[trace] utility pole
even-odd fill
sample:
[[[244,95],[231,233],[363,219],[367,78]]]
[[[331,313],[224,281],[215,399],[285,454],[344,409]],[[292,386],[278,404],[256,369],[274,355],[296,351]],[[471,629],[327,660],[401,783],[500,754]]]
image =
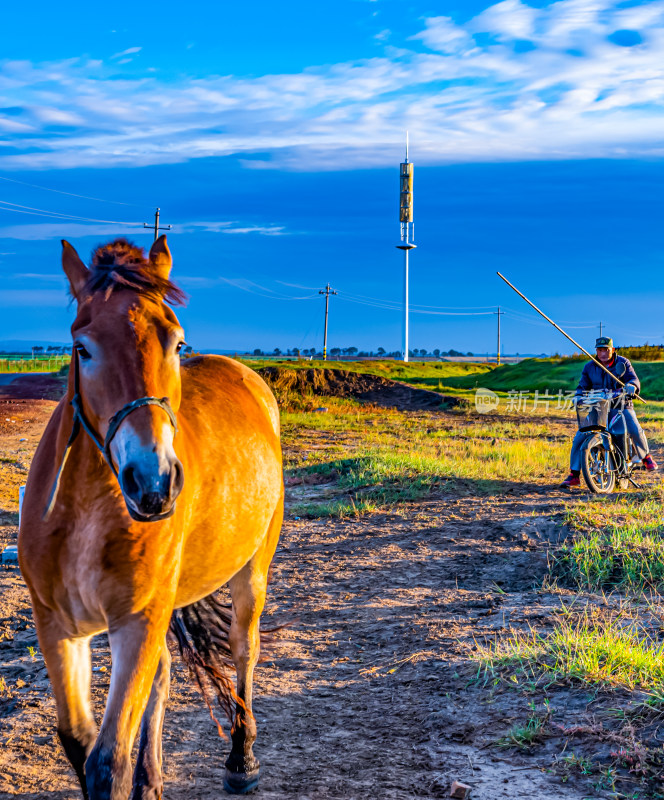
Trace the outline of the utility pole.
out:
[[[170,225],[160,227],[159,223],[160,215],[160,209],[161,208],[157,207],[155,213],[155,219],[154,224],[150,224],[144,223],[144,228],[149,228],[154,230],[154,241],[156,241],[159,236],[159,230],[171,230],[172,226]]]
[[[327,340],[328,324],[329,302],[329,296],[338,294],[336,290],[331,290],[329,282],[328,282],[324,290],[319,290],[319,294],[325,294],[325,312],[324,335],[323,360],[327,360]]]
[[[498,305],[497,312],[497,365],[500,366],[501,362],[501,358],[500,354],[501,350],[501,326],[500,317],[506,313],[501,311]]]
[[[413,243],[414,235],[413,208],[413,176],[414,166],[408,159],[408,131],[406,137],[406,153],[405,162],[400,163],[400,219],[401,241],[396,247],[404,251],[403,316],[403,362],[409,362],[409,251],[417,246]]]
[[[602,337],[602,333],[603,325],[601,321],[600,320],[599,327],[600,335],[599,333],[600,338]]]

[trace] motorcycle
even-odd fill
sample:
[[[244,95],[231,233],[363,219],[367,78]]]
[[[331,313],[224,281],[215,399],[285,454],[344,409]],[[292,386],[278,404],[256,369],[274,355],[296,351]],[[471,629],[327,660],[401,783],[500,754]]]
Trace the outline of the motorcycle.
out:
[[[639,461],[627,429],[624,413],[625,400],[627,396],[624,391],[594,390],[575,398],[578,429],[587,436],[581,447],[581,470],[585,481],[591,492],[602,494],[611,493],[617,485],[620,489],[627,489],[630,483],[637,488],[641,488],[631,476]],[[609,422],[610,412],[612,408],[616,411]]]

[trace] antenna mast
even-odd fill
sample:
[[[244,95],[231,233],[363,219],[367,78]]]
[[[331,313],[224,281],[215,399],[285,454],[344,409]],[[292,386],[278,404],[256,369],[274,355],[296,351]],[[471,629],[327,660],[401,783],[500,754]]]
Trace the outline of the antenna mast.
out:
[[[409,251],[417,246],[413,243],[414,235],[413,208],[413,178],[414,166],[409,160],[409,135],[406,131],[406,152],[405,161],[400,164],[400,243],[396,247],[404,251],[403,316],[403,339],[402,354],[404,363],[409,361]]]

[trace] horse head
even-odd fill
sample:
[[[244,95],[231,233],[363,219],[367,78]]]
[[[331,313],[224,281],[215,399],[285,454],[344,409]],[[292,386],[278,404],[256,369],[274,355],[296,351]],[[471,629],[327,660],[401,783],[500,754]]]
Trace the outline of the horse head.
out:
[[[90,268],[86,267],[70,243],[63,241],[63,269],[69,280],[71,292],[77,303],[77,314],[72,326],[73,348],[70,388],[75,417],[73,426],[82,425],[101,450],[118,480],[129,514],[138,521],[155,521],[171,516],[184,481],[183,467],[175,452],[176,414],[181,401],[180,351],[184,343],[183,331],[174,313],[165,301],[183,303],[184,295],[169,279],[172,262],[166,239],[163,235],[153,245],[147,258],[143,250],[121,238],[94,251]]]

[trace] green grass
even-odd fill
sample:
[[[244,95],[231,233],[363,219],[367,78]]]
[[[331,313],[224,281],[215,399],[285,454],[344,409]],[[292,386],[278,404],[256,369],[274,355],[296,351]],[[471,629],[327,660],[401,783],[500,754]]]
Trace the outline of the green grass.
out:
[[[565,524],[576,531],[588,532],[596,529],[617,526],[633,526],[650,529],[664,524],[664,487],[657,486],[626,496],[600,496],[587,498],[583,504],[568,505],[565,515]]]
[[[550,685],[556,683],[575,683],[660,691],[664,676],[664,642],[644,631],[634,620],[624,619],[618,614],[602,617],[595,610],[563,615],[550,633],[526,632],[513,632],[496,642],[478,646],[478,657],[485,674],[503,673],[516,685]]]
[[[428,381],[437,382],[442,379],[475,375],[482,375],[495,369],[495,364],[476,362],[423,362],[411,361],[407,363],[392,360],[380,361],[318,361],[296,360],[290,361],[250,359],[238,359],[253,369],[259,369],[270,366],[282,367],[289,369],[307,369],[318,368],[337,369],[387,378],[393,380],[414,383]]]
[[[524,724],[517,723],[509,730],[507,734],[498,740],[498,745],[507,748],[516,747],[520,749],[527,749],[541,740],[546,719],[532,713]]]
[[[547,441],[508,441],[497,447],[487,438],[453,442],[449,439],[437,453],[436,442],[422,442],[422,448],[415,449],[413,441],[395,442],[396,453],[393,449],[380,448],[364,449],[364,454],[348,458],[335,459],[294,469],[289,474],[296,476],[305,473],[322,473],[336,479],[341,490],[353,491],[356,495],[367,496],[381,503],[390,503],[421,498],[437,487],[452,479],[465,479],[473,481],[499,482],[507,480],[528,480],[550,473],[553,458],[551,443]],[[564,457],[564,448],[561,447],[560,457]],[[489,490],[496,487],[488,485]]]
[[[291,516],[299,517],[320,518],[324,518],[333,517],[342,519],[352,517],[356,517],[366,513],[374,512],[379,510],[379,506],[370,500],[354,500],[352,497],[347,500],[335,500],[327,502],[298,503],[291,506],[290,510]]]
[[[317,511],[324,515],[356,512],[346,505],[352,501],[357,509],[383,508],[428,497],[453,483],[473,482],[475,490],[483,493],[494,491],[508,483],[559,479],[565,469],[569,451],[569,434],[535,414],[527,420],[495,417],[473,418],[473,412],[460,411],[443,415],[422,412],[405,415],[394,410],[357,407],[343,400],[326,398],[319,401],[329,409],[323,414],[306,411],[282,412],[282,439],[284,447],[287,486],[325,482],[324,496],[317,502],[311,495],[299,510],[310,515]]]
[[[578,384],[583,365],[587,359],[580,360],[567,358],[559,359],[533,359],[525,360],[517,364],[510,364],[497,367],[480,375],[451,375],[445,379],[446,385],[453,388],[471,388],[479,386],[499,392],[507,392],[511,390],[533,392],[537,390],[541,392],[547,390],[554,395],[559,391],[573,391]],[[634,362],[634,366],[641,382],[644,399],[664,399],[664,362]],[[643,412],[647,407],[637,401],[636,406]]]
[[[70,355],[65,356],[58,356],[34,358],[16,359],[4,359],[0,358],[0,373],[48,372],[57,372],[70,363]]]
[[[633,525],[625,527],[612,527],[603,531],[593,531],[575,536],[572,541],[564,544],[553,557],[552,574],[579,588],[601,589],[616,588],[622,591],[639,592],[647,589],[659,591],[664,585],[664,527],[659,523],[649,528]]]

